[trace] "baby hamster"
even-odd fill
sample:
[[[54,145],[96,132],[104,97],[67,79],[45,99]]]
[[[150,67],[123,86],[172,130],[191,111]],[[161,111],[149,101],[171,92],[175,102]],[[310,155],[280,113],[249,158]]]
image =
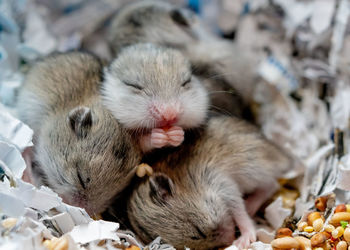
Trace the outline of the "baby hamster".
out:
[[[168,145],[177,146],[181,144],[184,138],[184,129],[196,127],[202,124],[206,119],[208,107],[208,99],[206,90],[196,77],[192,76],[190,65],[187,59],[178,51],[168,48],[164,48],[157,45],[147,44],[136,44],[122,50],[118,56],[105,71],[105,78],[102,89],[102,97],[105,105],[112,113],[121,124],[135,132],[140,132],[140,145],[145,153],[155,148],[160,148]]]
[[[268,141],[253,127],[232,117],[222,117],[218,116],[210,119],[206,128],[199,132],[186,137],[184,143],[178,148],[166,149],[167,153],[159,152],[145,160],[153,167],[155,173],[137,185],[129,198],[127,212],[132,228],[144,242],[149,242],[157,236],[179,249],[185,246],[194,249],[210,249],[229,245],[234,241],[236,225],[242,235],[234,243],[241,249],[246,248],[256,239],[256,235],[253,222],[251,218],[263,203],[274,193],[278,186],[276,178],[280,177],[297,163],[293,158]],[[246,200],[242,200],[245,194],[251,194]]]
[[[112,200],[129,182],[136,171],[135,167],[141,158],[141,152],[130,136],[118,123],[109,111],[105,109],[100,100],[99,89],[102,79],[103,67],[97,58],[87,53],[73,52],[64,54],[52,55],[37,63],[33,67],[28,74],[18,97],[18,106],[20,118],[34,130],[34,162],[36,166],[34,170],[41,183],[47,185],[60,195],[67,203],[85,208],[90,215],[101,212],[109,205]]]
[[[212,110],[219,111],[223,113],[244,117],[245,115],[244,111],[249,111],[248,107],[251,101],[253,90],[256,84],[256,76],[255,71],[257,63],[255,57],[250,55],[247,51],[242,51],[230,41],[223,39],[206,29],[197,16],[188,9],[182,8],[160,1],[141,1],[129,4],[118,12],[113,19],[109,31],[109,45],[116,55],[123,47],[140,42],[149,42],[178,49],[190,60],[194,74],[201,78],[201,82],[205,81],[205,85],[209,92],[212,106]]]

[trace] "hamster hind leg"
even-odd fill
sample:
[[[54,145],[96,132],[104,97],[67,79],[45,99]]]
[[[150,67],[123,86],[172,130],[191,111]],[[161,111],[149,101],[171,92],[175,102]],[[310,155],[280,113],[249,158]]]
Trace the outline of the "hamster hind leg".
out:
[[[258,188],[251,194],[245,199],[245,204],[247,211],[250,216],[254,216],[259,209],[263,204],[266,201],[276,192],[279,186],[277,182],[275,181],[271,181],[270,183]]]
[[[234,245],[240,249],[244,249],[249,247],[251,243],[256,241],[256,233],[254,224],[251,218],[247,212],[244,202],[245,201],[241,198],[236,200],[235,205],[233,212],[233,217],[239,229],[241,234],[239,238],[238,239],[234,241]]]

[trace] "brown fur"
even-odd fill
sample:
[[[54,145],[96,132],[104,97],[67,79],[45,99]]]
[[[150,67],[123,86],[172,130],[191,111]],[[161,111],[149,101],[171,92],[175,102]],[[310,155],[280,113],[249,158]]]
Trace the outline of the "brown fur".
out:
[[[34,131],[35,154],[34,161],[38,166],[37,172],[42,175],[40,181],[50,187],[63,197],[69,203],[84,207],[91,213],[97,213],[102,211],[109,205],[111,201],[128,183],[134,174],[136,166],[141,156],[138,148],[127,134],[110,113],[103,106],[100,100],[98,89],[102,80],[102,66],[98,60],[89,54],[76,52],[50,56],[35,65],[28,74],[19,96],[18,108],[21,119],[29,125]]]
[[[276,183],[276,178],[281,176],[296,163],[293,159],[263,137],[254,127],[234,118],[222,117],[210,118],[207,128],[187,136],[183,146],[150,157],[145,161],[153,166],[155,173],[152,177],[146,179],[135,189],[128,202],[128,215],[134,230],[143,241],[148,242],[159,235],[167,242],[179,249],[185,246],[195,249],[209,249],[229,244],[231,239],[221,238],[218,228],[223,227],[228,231],[233,230],[232,225],[235,218],[244,209],[243,195],[251,193],[258,188]],[[157,183],[156,178],[168,181],[170,191],[165,188],[154,189],[152,183]]]

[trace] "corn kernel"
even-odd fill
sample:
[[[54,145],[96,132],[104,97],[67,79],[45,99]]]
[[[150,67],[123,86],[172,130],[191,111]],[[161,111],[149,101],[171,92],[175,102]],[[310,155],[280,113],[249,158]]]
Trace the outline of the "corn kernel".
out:
[[[310,232],[309,233],[314,231],[314,228],[312,226],[308,226],[304,228],[305,233],[306,232]]]
[[[299,222],[298,229],[299,231],[303,231],[306,226],[308,225],[307,222],[301,222],[300,224]]]

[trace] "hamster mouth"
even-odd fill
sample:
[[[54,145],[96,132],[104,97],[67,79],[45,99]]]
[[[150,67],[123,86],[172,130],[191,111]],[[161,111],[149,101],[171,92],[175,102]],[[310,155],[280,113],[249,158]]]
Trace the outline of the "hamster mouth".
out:
[[[62,197],[63,202],[73,206],[79,207],[85,209],[86,212],[91,216],[95,215],[96,213],[96,211],[92,208],[87,200],[84,195],[78,194],[72,194],[74,195],[66,194],[60,194],[61,199]]]
[[[175,119],[171,120],[170,121],[166,120],[157,121],[156,127],[159,128],[168,129],[172,126],[175,125],[178,120],[176,117]]]
[[[235,236],[236,231],[235,228],[236,230],[235,224],[233,219],[223,222],[223,223],[220,227],[218,239],[218,243],[219,242],[224,245],[227,246],[231,245],[236,238],[236,234]]]

